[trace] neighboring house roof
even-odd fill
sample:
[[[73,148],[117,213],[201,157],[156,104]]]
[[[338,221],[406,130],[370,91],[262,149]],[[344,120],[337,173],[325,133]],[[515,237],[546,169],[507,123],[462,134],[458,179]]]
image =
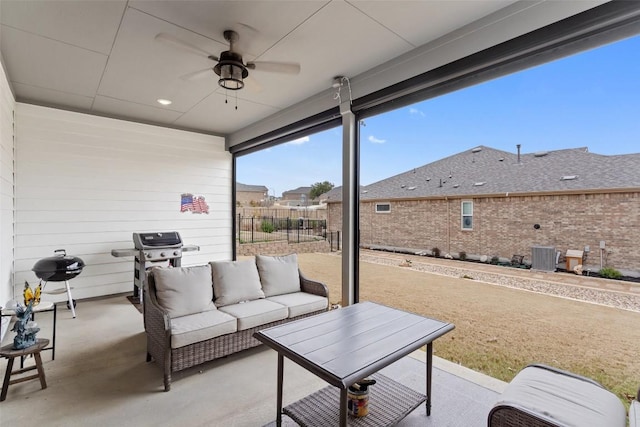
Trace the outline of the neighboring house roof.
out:
[[[256,185],[248,185],[237,182],[236,183],[236,191],[239,192],[255,192],[266,193],[268,190],[266,186]]]
[[[299,187],[293,190],[290,190],[283,192],[283,195],[288,194],[307,194],[311,191],[311,187]]]
[[[587,147],[521,154],[519,163],[517,154],[491,148],[484,146],[479,146],[372,184],[364,187],[360,194],[360,200],[383,200],[388,199],[501,194],[512,193],[546,193],[570,191],[624,189],[640,188],[640,154],[612,155],[601,155],[589,152]],[[330,201],[340,200],[339,194],[336,200],[333,196]]]
[[[332,202],[341,201],[342,199],[342,186],[338,186],[333,188],[329,191],[317,197],[315,200],[331,201]],[[365,186],[360,186],[360,191],[364,190]]]

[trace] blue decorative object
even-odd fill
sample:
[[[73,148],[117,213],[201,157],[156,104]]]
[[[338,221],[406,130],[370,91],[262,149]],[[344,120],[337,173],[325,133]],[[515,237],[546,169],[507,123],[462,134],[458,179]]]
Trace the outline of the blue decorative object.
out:
[[[20,350],[31,346],[36,343],[36,333],[41,329],[31,319],[33,304],[33,300],[25,307],[18,304],[15,309],[17,319],[11,331],[16,332],[16,337],[14,338],[13,349]]]

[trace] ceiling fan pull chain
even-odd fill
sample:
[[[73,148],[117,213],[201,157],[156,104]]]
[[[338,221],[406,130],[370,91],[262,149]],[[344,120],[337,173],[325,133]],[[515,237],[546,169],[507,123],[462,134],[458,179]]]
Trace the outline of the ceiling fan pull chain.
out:
[[[237,91],[234,91],[235,95],[235,110],[238,110],[237,99],[238,99],[237,95]]]

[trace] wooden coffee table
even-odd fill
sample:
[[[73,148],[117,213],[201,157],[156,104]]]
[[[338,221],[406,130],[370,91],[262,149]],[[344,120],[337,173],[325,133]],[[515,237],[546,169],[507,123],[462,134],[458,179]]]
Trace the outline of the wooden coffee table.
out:
[[[254,334],[255,338],[278,352],[277,415],[276,422],[279,427],[282,422],[283,364],[286,357],[332,385],[284,408],[284,412],[301,425],[318,426],[334,425],[347,426],[347,388],[362,378],[373,375],[379,370],[426,345],[426,395],[422,395],[378,373],[378,384],[371,387],[369,413],[366,417],[350,419],[354,425],[394,425],[425,400],[427,415],[431,412],[432,341],[453,329],[455,325],[370,302],[364,302],[343,308],[259,331]]]

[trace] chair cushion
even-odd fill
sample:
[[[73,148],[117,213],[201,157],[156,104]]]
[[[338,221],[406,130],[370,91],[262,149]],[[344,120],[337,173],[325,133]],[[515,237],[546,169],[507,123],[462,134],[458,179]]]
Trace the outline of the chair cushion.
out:
[[[640,402],[636,400],[634,400],[631,404],[629,411],[629,427],[640,427]]]
[[[209,265],[202,266],[178,267],[171,268],[153,267],[152,272],[156,290],[156,296],[159,304],[168,312],[169,316],[173,318],[215,309],[213,302],[213,294],[211,274],[211,269]]]
[[[260,299],[222,307],[218,310],[229,314],[237,319],[239,331],[244,330],[276,321],[286,319],[288,315],[288,308],[282,305],[265,299]]]
[[[273,296],[267,298],[268,301],[272,301],[283,305],[287,307],[289,311],[288,317],[291,318],[313,312],[325,310],[328,306],[328,298],[303,292],[295,292],[293,293]]]
[[[626,409],[616,395],[602,387],[568,373],[533,365],[525,368],[518,373],[510,383],[500,397],[494,408],[501,406],[506,406],[519,409],[531,413],[553,425],[564,426],[598,427],[599,426],[622,427],[626,425]]]
[[[260,279],[264,293],[267,297],[295,292],[301,291],[297,257],[296,253],[284,256],[272,256],[256,255],[256,263],[260,275]]]
[[[233,261],[220,261],[210,262],[213,278],[213,286],[215,299],[214,302],[217,307],[225,306],[238,303],[242,301],[250,301],[266,297],[262,290],[260,280],[256,266],[255,261],[251,260]]]
[[[235,318],[227,314],[217,310],[213,310],[176,318],[171,320],[171,348],[177,348],[237,331],[237,322]]]

